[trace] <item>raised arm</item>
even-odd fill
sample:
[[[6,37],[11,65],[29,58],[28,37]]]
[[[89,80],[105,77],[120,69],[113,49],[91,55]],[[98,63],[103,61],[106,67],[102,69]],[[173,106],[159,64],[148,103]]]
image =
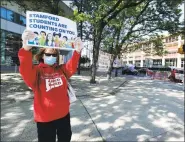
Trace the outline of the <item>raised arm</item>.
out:
[[[34,85],[36,81],[36,68],[32,63],[32,52],[30,50],[32,47],[26,45],[26,41],[33,38],[33,36],[34,36],[32,32],[28,31],[25,30],[22,35],[23,45],[23,47],[19,50],[18,55],[20,63],[20,65],[19,70],[22,77],[26,84],[33,89],[34,87]]]
[[[68,77],[66,78],[69,78],[76,72],[80,56],[81,51],[83,47],[83,46],[82,42],[80,38],[77,38],[75,41],[74,45],[75,51],[74,50],[72,58],[67,62],[67,63],[62,66],[62,70],[64,71],[66,76]]]

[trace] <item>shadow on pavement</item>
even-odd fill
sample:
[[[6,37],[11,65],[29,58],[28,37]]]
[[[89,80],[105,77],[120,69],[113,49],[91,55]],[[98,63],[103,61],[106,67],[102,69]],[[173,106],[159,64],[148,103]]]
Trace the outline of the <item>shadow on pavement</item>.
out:
[[[176,89],[176,93],[171,91],[170,86],[167,88],[157,84],[157,87],[155,81],[136,81],[132,80],[127,86],[123,87],[121,91],[115,96],[111,96],[107,97],[93,99],[86,98],[82,99],[82,101],[89,112],[93,120],[106,141],[142,141],[146,140],[169,141],[169,140],[182,141],[184,138],[184,101],[183,92]]]
[[[130,80],[128,84],[124,86],[120,86],[119,91],[117,94],[99,98],[89,98],[91,97],[80,98],[78,101],[71,105],[71,121],[73,133],[72,141],[143,141],[147,140],[152,141],[184,141],[184,97],[183,91],[169,83],[161,82],[154,80]],[[32,110],[33,110],[31,101],[16,103],[5,102],[1,103],[1,141],[37,141],[36,125],[33,120]],[[88,78],[79,78],[78,76],[74,76],[74,80],[78,80],[76,86],[72,79],[75,89],[80,86],[85,89],[82,89],[83,94],[87,94],[88,90],[91,93],[97,94],[101,92],[103,81],[98,84],[92,86],[88,85]],[[119,78],[113,82],[109,81],[107,86],[103,88],[104,92],[109,91],[111,85],[114,85],[122,79]]]

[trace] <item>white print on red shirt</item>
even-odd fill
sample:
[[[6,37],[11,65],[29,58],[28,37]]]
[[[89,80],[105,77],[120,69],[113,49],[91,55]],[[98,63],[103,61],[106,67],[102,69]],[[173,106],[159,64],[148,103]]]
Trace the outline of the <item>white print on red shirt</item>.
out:
[[[61,78],[56,78],[54,79],[45,79],[46,83],[46,92],[47,92],[52,89],[63,85],[63,82]]]

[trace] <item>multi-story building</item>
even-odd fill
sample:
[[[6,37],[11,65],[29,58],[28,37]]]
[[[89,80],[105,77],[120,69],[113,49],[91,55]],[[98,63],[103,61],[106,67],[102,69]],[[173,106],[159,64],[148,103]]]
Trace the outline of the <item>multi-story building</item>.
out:
[[[1,65],[5,64],[9,64],[13,63],[15,64],[19,64],[18,55],[18,50],[21,48],[22,44],[21,35],[24,30],[26,27],[26,15],[22,8],[18,5],[14,3],[11,3],[4,1],[2,2],[1,3],[1,30]],[[63,14],[66,16],[70,16],[73,14],[73,10],[70,8],[61,0],[60,3],[61,8],[63,9]]]
[[[179,68],[183,68],[184,66],[184,55],[182,54],[177,53],[179,46],[184,44],[184,37],[180,35],[179,36],[175,36],[171,35],[173,36],[168,36],[164,37],[163,42],[164,47],[163,47],[167,52],[167,54],[163,56],[154,56],[151,54],[150,53],[152,53],[152,44],[148,44],[148,46],[150,46],[151,51],[149,54],[146,54],[143,50],[144,46],[146,46],[146,44],[144,44],[140,43],[141,47],[140,49],[130,53],[126,53],[122,54],[122,58],[123,64],[133,64],[137,67],[145,67],[147,66],[152,67],[173,66]]]
[[[93,54],[93,42],[91,41],[85,40],[84,42],[83,40],[83,45],[84,47],[81,53],[81,56],[85,56],[90,59],[90,63],[86,64],[89,66],[92,64]]]
[[[99,67],[107,69],[109,65],[111,57],[111,54],[104,52],[100,50],[99,52],[98,63],[97,64]]]

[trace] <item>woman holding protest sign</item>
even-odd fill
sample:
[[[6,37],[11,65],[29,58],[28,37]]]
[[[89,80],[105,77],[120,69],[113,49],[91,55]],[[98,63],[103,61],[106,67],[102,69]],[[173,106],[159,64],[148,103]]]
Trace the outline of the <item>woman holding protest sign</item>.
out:
[[[20,73],[26,84],[31,87],[34,93],[34,119],[37,124],[38,140],[40,142],[55,142],[57,137],[59,142],[70,142],[72,133],[71,130],[69,108],[70,104],[69,102],[69,98],[67,94],[67,81],[76,71],[80,55],[82,48],[82,41],[78,38],[76,39],[74,44],[75,50],[71,59],[67,63],[63,65],[59,65],[59,50],[52,48],[41,48],[39,52],[36,56],[36,59],[40,62],[39,65],[34,66],[32,63],[32,52],[30,51],[32,47],[26,45],[27,40],[31,39],[35,36],[31,31],[25,30],[22,35],[23,45],[18,54],[20,62]]]

